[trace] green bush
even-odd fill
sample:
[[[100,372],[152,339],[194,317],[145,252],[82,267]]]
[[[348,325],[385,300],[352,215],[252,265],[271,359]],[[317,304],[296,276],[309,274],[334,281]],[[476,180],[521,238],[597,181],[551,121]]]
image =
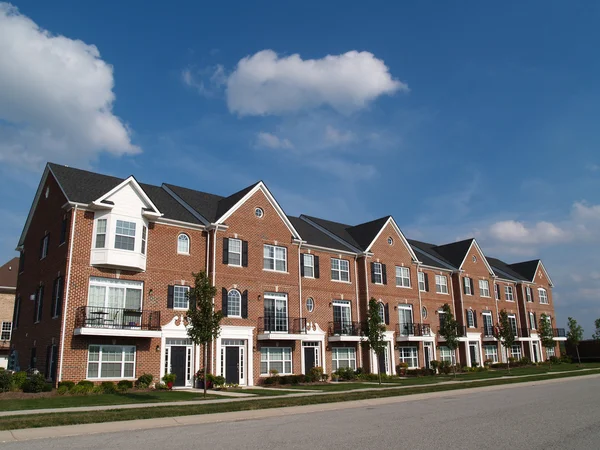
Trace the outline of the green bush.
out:
[[[13,385],[13,377],[12,373],[6,370],[2,369],[0,369],[0,392],[7,392],[12,389]]]
[[[44,376],[40,373],[33,375],[28,379],[25,382],[22,387],[24,393],[32,393],[47,392],[52,390],[52,387],[50,385],[50,389],[47,388],[48,384]]]
[[[400,362],[400,363],[396,365],[396,372],[398,376],[403,376],[403,374],[405,374],[408,368],[408,363],[402,362]]]
[[[21,390],[23,386],[23,385],[27,379],[27,373],[24,371],[21,371],[13,373],[12,378],[12,382],[14,389]]]
[[[492,365],[491,363],[491,368],[496,369],[507,369],[507,367],[508,367],[506,363],[493,363]],[[512,364],[511,365],[512,367]]]
[[[226,380],[225,379],[223,376],[214,376],[212,382],[213,380],[213,386],[218,387],[220,387],[224,385]]]
[[[64,395],[70,392],[70,391],[69,387],[65,385],[62,385],[58,387],[57,392],[60,395]]]
[[[92,381],[86,380],[82,380],[77,383],[78,386],[84,386],[91,390],[94,386],[94,384]]]
[[[140,389],[144,389],[148,388],[151,384],[153,380],[153,375],[151,374],[143,374],[135,381],[135,386]]]
[[[356,379],[357,377],[356,372],[350,367],[346,367],[348,368],[340,368],[334,372],[336,373],[334,374],[338,375],[340,380],[347,381],[351,381]]]
[[[280,377],[278,376],[269,376],[271,377],[266,377],[263,379],[262,380],[262,384],[265,385],[278,385],[280,380],[279,381]]]
[[[72,381],[62,381],[58,383],[58,388],[65,387],[67,390],[68,391],[74,387],[75,385],[76,384]]]
[[[308,382],[318,382],[322,380],[323,374],[323,368],[318,366],[312,368],[307,376],[308,380]]]
[[[562,362],[559,358],[555,356],[551,356],[548,360],[551,364],[556,365],[561,364]]]
[[[519,361],[520,365],[524,366],[531,365],[532,363],[531,359],[527,357],[524,357]]]
[[[87,384],[81,384],[79,383],[69,390],[69,393],[75,395],[86,395],[92,393],[94,389],[94,385],[93,383]]]
[[[564,354],[562,355],[561,355],[560,359],[563,363],[570,364],[572,363],[572,359],[569,355],[565,354]]]
[[[105,381],[100,384],[100,392],[106,394],[111,394],[116,392],[117,390],[116,386],[115,386],[114,382],[109,381]]]
[[[167,390],[168,388],[166,384],[162,383],[156,383],[155,385],[155,389],[158,390]]]
[[[117,383],[117,387],[118,391],[122,392],[126,392],[128,390],[133,388],[133,382],[129,380],[122,380]]]

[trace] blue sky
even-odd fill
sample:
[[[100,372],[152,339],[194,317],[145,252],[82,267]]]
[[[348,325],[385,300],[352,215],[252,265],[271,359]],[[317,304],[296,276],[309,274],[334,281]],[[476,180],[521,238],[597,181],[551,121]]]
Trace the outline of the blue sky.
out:
[[[441,244],[474,235],[486,253],[512,262],[541,257],[553,279],[558,322],[565,325],[568,314],[577,318],[591,335],[593,318],[600,317],[600,162],[598,120],[600,65],[598,57],[600,5],[593,2],[394,2],[298,2],[229,2],[227,7],[195,2],[71,2],[20,1],[0,7],[0,53],[7,56],[0,63],[0,214],[0,260],[11,258],[45,161],[49,160],[152,183],[168,182],[226,195],[262,178],[289,214],[305,213],[356,224],[391,213],[408,236]]]

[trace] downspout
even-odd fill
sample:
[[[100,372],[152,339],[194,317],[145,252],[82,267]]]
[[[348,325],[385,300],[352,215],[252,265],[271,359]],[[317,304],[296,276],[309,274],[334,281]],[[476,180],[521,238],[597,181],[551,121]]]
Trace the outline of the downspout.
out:
[[[300,321],[301,323],[302,315],[302,304],[303,300],[302,293],[302,284],[301,265],[303,264],[301,250],[302,244],[301,240],[299,243],[298,250],[298,259],[299,265],[298,263],[299,289],[299,315]],[[313,273],[314,271],[314,259],[313,261]]]
[[[369,287],[369,278],[368,273],[369,275],[367,263],[367,258],[366,253],[364,257],[365,283],[366,301],[367,311],[368,309],[368,305],[370,300]],[[361,366],[362,364],[362,350],[361,352]],[[361,351],[362,349],[362,344],[361,346]],[[370,356],[370,351],[369,354]]]
[[[214,231],[213,238],[212,273],[212,285],[215,286],[216,280],[216,247],[217,235],[216,237],[218,226],[215,226]],[[215,350],[216,343],[213,338],[211,348],[212,346],[211,359],[211,367],[213,370],[213,375],[216,368],[215,365]],[[215,299],[213,296],[213,310],[214,312]]]
[[[358,272],[357,265],[358,265],[357,261],[358,255],[354,255],[354,270],[355,274],[354,276],[356,303],[357,319],[360,324],[360,301],[359,297],[358,278]],[[358,356],[358,364],[363,368],[362,359],[362,344],[361,349]]]
[[[72,211],[72,216],[73,218],[71,227],[71,234],[69,248],[69,258],[67,274],[66,288],[63,311],[63,320],[60,339],[61,339],[60,350],[60,362],[58,378],[58,382],[62,381],[63,362],[64,354],[64,345],[66,330],[66,319],[68,312],[68,304],[70,289],[73,249],[76,221],[77,209],[77,205],[75,205]]]

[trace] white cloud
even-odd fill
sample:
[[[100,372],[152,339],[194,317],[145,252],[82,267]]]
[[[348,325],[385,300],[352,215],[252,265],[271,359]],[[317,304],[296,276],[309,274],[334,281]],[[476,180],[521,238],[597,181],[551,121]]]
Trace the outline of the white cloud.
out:
[[[390,95],[400,90],[407,91],[409,86],[393,78],[384,62],[368,52],[351,51],[340,55],[329,55],[319,59],[304,60],[297,54],[281,58],[273,50],[264,50],[239,61],[236,68],[227,78],[227,102],[230,111],[242,115],[255,115],[282,114],[316,108],[327,104],[339,112],[348,113],[364,108],[372,101],[382,95]]]
[[[600,205],[595,205],[589,206],[583,202],[574,202],[573,208],[572,215],[577,219],[584,221],[600,221]]]
[[[549,222],[539,222],[531,226],[527,226],[522,222],[510,220],[493,223],[489,229],[489,233],[490,237],[502,242],[511,244],[520,243],[529,245],[542,244],[553,244],[563,242],[570,239],[570,234],[566,231]]]
[[[337,129],[330,125],[327,125],[325,132],[325,141],[329,144],[334,145],[338,145],[345,144],[351,142],[356,138],[353,132],[347,131],[342,131]]]
[[[207,97],[214,97],[220,92],[220,88],[225,84],[227,79],[223,65],[215,65],[217,66],[208,67],[198,70],[193,69],[189,67],[181,71],[181,76],[183,83],[187,86],[196,90],[201,95]]]
[[[0,101],[0,162],[7,164],[36,169],[47,160],[87,162],[102,151],[118,155],[139,153],[140,149],[131,143],[131,131],[112,111],[115,96],[114,91],[113,67],[101,59],[98,49],[81,41],[55,35],[39,27],[10,4],[0,3]]]
[[[281,149],[290,149],[294,148],[293,144],[289,140],[285,138],[280,138],[273,134],[265,132],[260,132],[257,134],[256,147],[260,148]]]

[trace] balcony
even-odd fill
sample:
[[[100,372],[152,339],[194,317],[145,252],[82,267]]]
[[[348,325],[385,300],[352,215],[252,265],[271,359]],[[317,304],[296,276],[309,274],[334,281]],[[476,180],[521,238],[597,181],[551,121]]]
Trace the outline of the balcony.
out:
[[[333,321],[328,323],[328,340],[331,342],[356,342],[364,340],[364,332],[365,328],[364,325],[358,322]]]
[[[457,335],[459,339],[464,338],[466,338],[467,334],[467,327],[465,326],[457,325]],[[443,341],[445,340],[439,333],[439,326],[438,328],[438,338]]]
[[[552,329],[553,333],[553,336],[554,340],[562,341],[566,341],[567,337],[566,338],[566,333],[564,328],[554,328]]]
[[[260,340],[295,340],[302,339],[307,333],[306,318],[279,317],[269,316],[259,317],[257,329],[258,334],[257,339]]]
[[[483,336],[484,340],[494,340],[496,339],[494,335],[495,330],[494,326],[490,325],[484,325],[482,331],[483,329]]]
[[[397,324],[396,329],[396,335],[397,333],[396,341],[415,341],[432,340],[430,339],[425,339],[432,336],[431,327],[429,324],[411,323],[406,324]]]
[[[122,308],[115,308],[92,306],[84,306],[76,309],[74,335],[108,336],[121,337],[161,337],[161,332],[160,311],[139,310]]]

